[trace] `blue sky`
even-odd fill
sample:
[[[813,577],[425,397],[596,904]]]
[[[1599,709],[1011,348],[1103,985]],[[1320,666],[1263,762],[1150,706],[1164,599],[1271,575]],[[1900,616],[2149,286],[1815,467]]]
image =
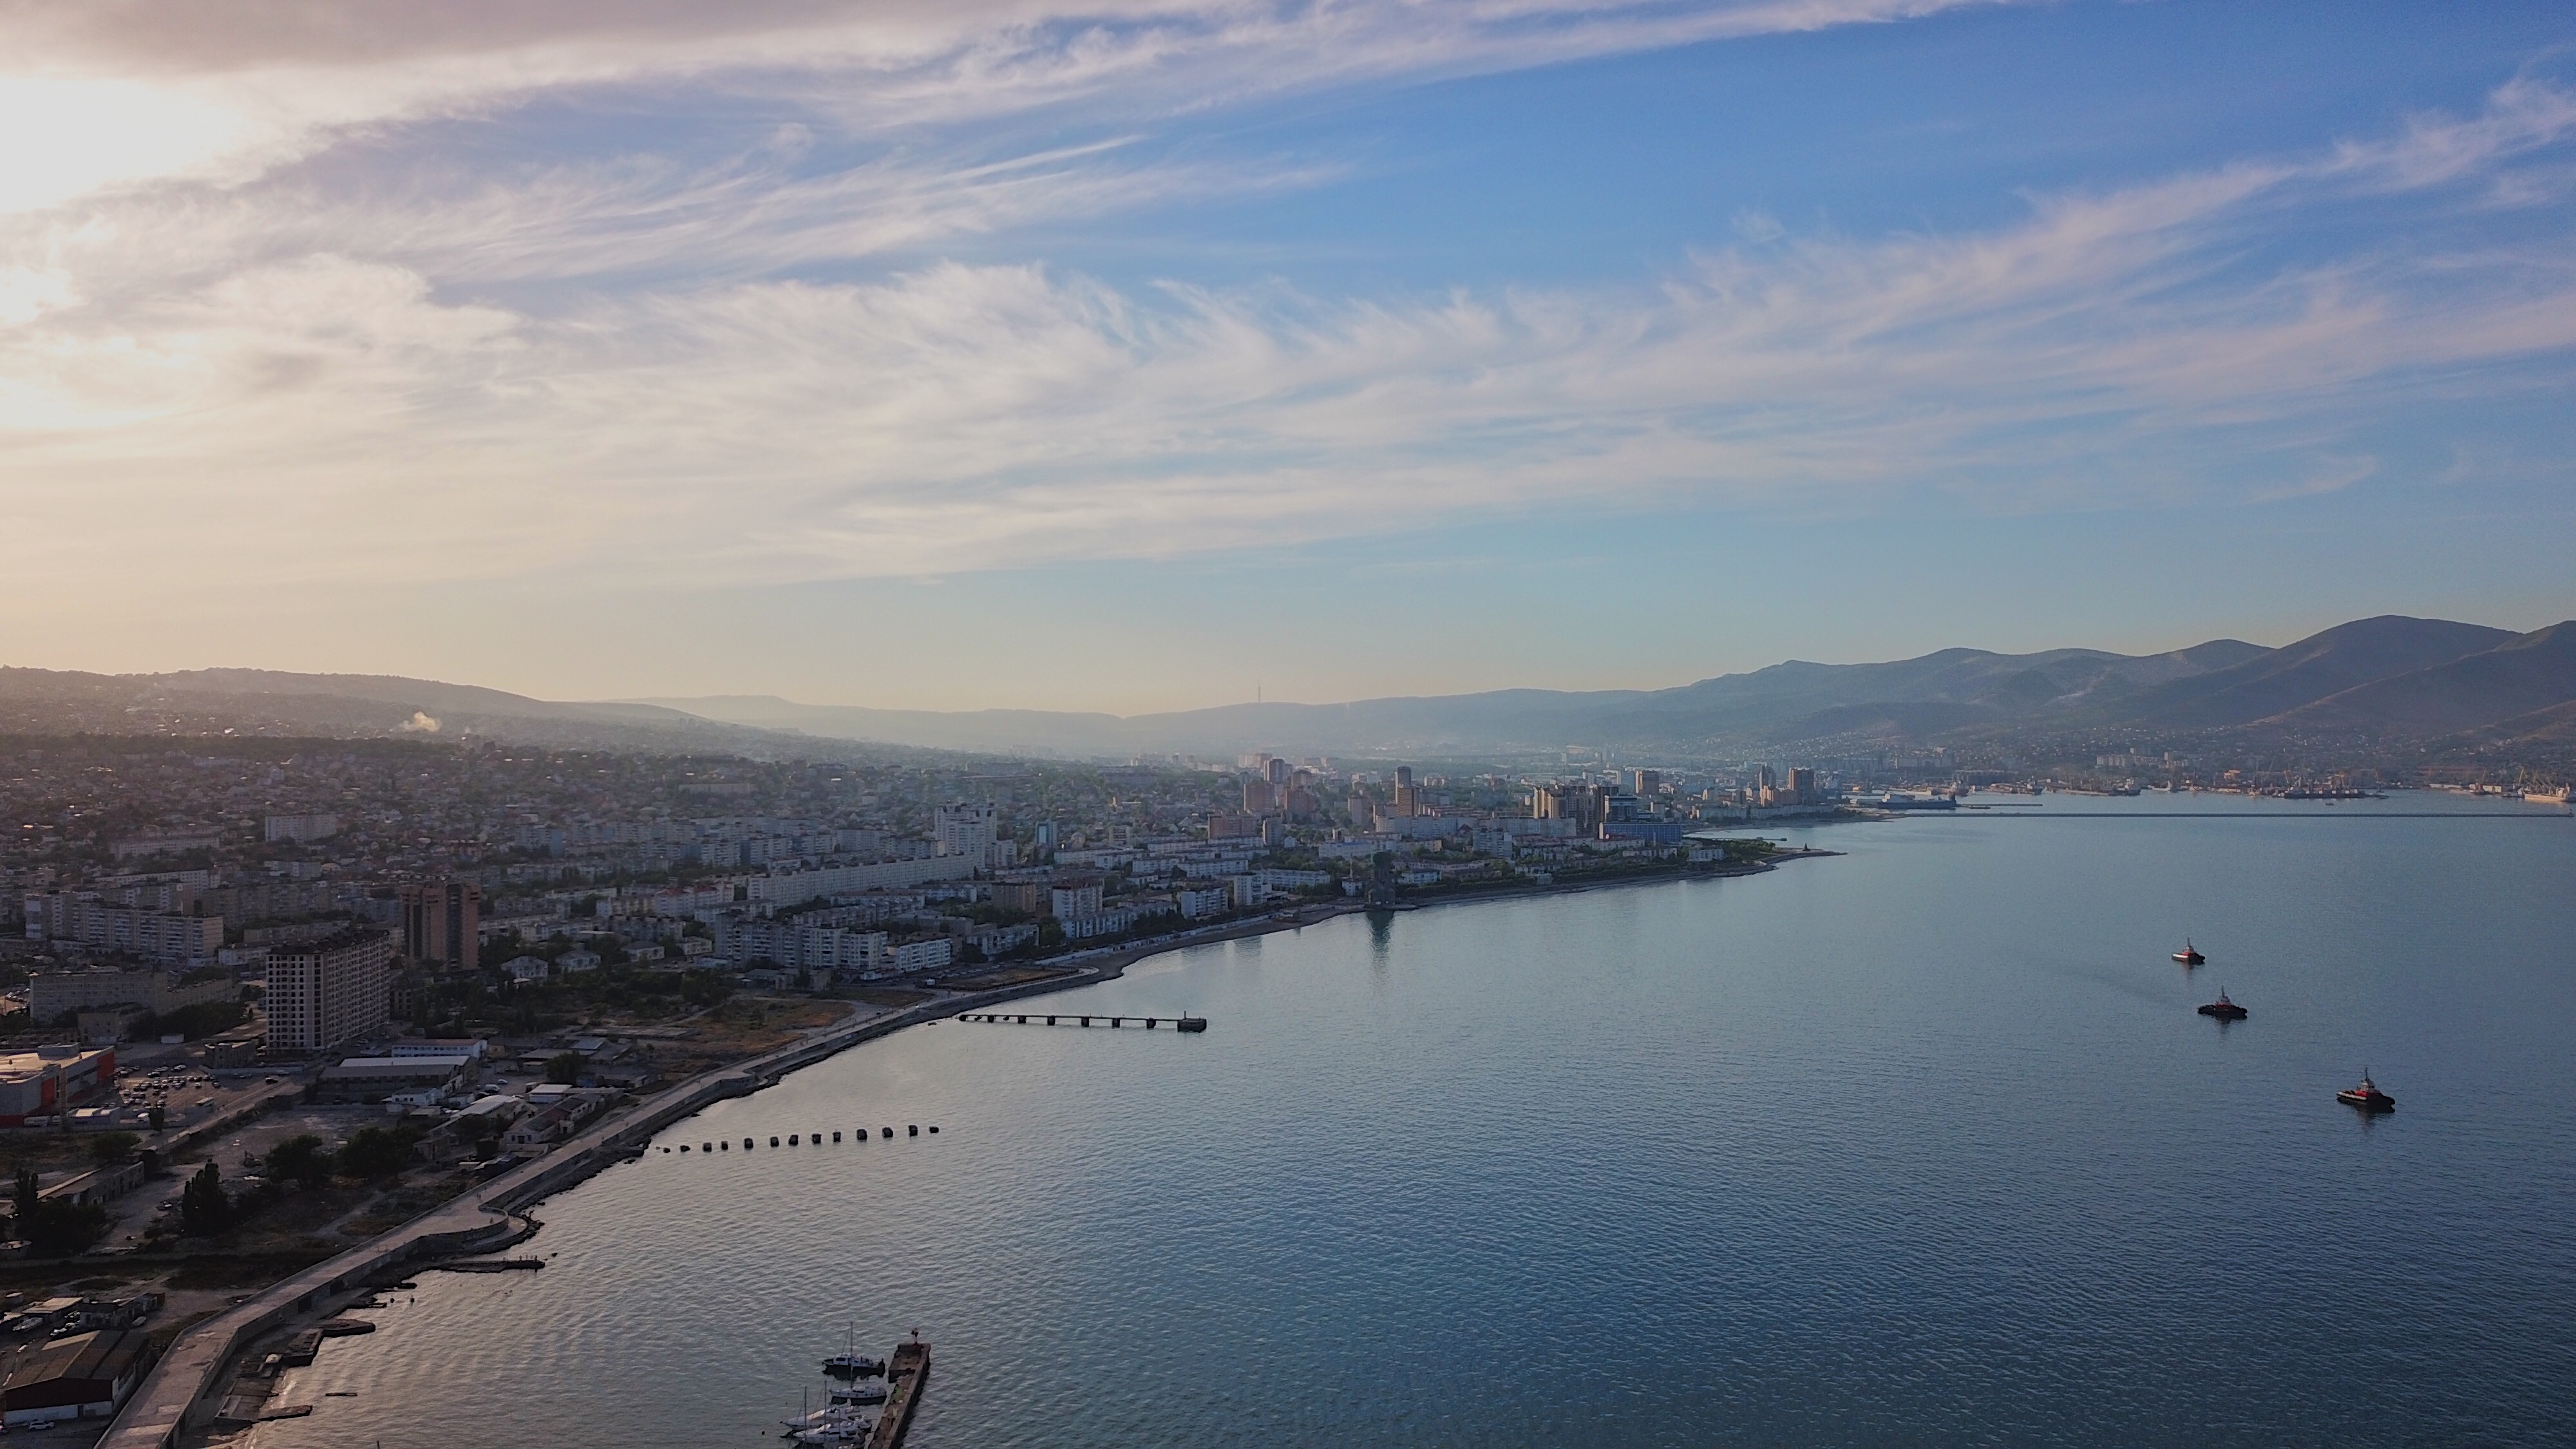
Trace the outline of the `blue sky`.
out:
[[[869,705],[1136,709],[1505,686],[1653,686],[1794,658],[1884,659],[1946,646],[2160,649],[2226,634],[2271,643],[2369,612],[2433,613],[2527,629],[2575,614],[2576,18],[2563,5],[1736,3],[954,3],[311,7],[247,0],[221,19],[154,1],[17,11],[0,64],[0,125],[40,142],[0,158],[0,517],[34,547],[1,586],[19,664],[118,670],[233,665],[438,675],[562,698],[748,692]]]

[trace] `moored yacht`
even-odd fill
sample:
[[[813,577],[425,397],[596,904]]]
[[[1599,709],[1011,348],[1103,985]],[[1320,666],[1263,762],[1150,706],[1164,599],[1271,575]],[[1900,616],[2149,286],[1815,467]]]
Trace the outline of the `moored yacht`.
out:
[[[890,1389],[882,1382],[863,1382],[832,1388],[829,1401],[834,1405],[872,1405],[884,1403],[889,1395]]]

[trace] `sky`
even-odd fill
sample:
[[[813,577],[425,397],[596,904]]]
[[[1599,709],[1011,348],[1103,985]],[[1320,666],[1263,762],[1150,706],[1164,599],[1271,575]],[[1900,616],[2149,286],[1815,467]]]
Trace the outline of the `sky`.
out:
[[[2561,4],[1968,3],[1964,0],[736,0],[342,0],[0,0],[0,481],[2,664],[119,672],[223,666],[422,675],[563,699],[769,693],[818,704],[1143,710],[1507,687],[1658,687],[1780,661],[1892,659],[1944,647],[2165,649],[2226,635],[2274,645],[2355,616],[2410,612],[2529,629],[2576,615],[2576,10]]]

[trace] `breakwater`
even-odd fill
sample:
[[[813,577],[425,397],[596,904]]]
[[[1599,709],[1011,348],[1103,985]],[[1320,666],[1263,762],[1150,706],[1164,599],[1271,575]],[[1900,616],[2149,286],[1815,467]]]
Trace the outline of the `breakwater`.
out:
[[[926,1384],[930,1363],[929,1346],[916,1338],[897,1345],[888,1364],[887,1373],[890,1394],[868,1443],[869,1449],[901,1449]]]

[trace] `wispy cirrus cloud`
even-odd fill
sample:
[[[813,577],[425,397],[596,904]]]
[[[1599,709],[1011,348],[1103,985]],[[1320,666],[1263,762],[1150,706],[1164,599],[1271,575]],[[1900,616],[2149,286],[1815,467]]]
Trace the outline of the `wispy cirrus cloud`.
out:
[[[1155,116],[1320,86],[1500,70],[1720,38],[1899,20],[2003,0],[1537,0],[1461,5],[1328,0],[775,0],[722,6],[677,3],[415,4],[370,0],[328,6],[261,0],[211,7],[185,0],[16,0],[0,10],[0,133],[43,138],[0,159],[0,212],[48,208],[97,192],[181,179],[235,185],[345,140],[411,121],[482,114],[550,93],[629,87],[795,103],[847,130],[876,134],[1087,102],[1093,111]]]
[[[2474,116],[2421,119],[2393,137],[2094,192],[2035,197],[2022,221],[1979,232],[1862,239],[1756,231],[1647,287],[1531,288],[1408,298],[1317,298],[1287,287],[1119,289],[1045,265],[931,264],[873,280],[827,283],[728,273],[693,285],[576,291],[540,312],[443,296],[443,274],[474,275],[473,237],[497,237],[485,275],[582,270],[739,245],[758,261],[848,248],[781,219],[838,215],[848,203],[746,181],[739,203],[780,209],[755,227],[725,225],[727,177],[628,179],[564,201],[527,201],[528,230],[387,208],[371,232],[351,221],[227,269],[244,238],[162,249],[142,216],[18,233],[19,269],[1,276],[0,441],[8,525],[59,541],[8,587],[43,591],[145,552],[172,559],[171,586],[202,587],[197,561],[260,555],[270,579],[447,581],[552,575],[591,586],[639,576],[709,586],[1176,554],[1548,507],[1711,503],[1828,513],[1930,490],[1982,508],[2254,499],[2349,485],[2372,470],[2353,421],[2407,392],[2495,367],[2540,365],[2563,384],[2576,327],[2565,160],[2576,122],[2567,92],[2523,79]],[[2268,242],[2308,210],[2359,208],[2373,220],[2332,253],[2274,256]],[[2507,187],[2533,198],[2537,227],[2509,244],[2450,223]],[[405,216],[418,227],[403,261],[318,248],[332,231],[398,251]],[[1097,184],[1096,154],[1007,169]],[[680,198],[666,227],[615,222],[663,192]]]

